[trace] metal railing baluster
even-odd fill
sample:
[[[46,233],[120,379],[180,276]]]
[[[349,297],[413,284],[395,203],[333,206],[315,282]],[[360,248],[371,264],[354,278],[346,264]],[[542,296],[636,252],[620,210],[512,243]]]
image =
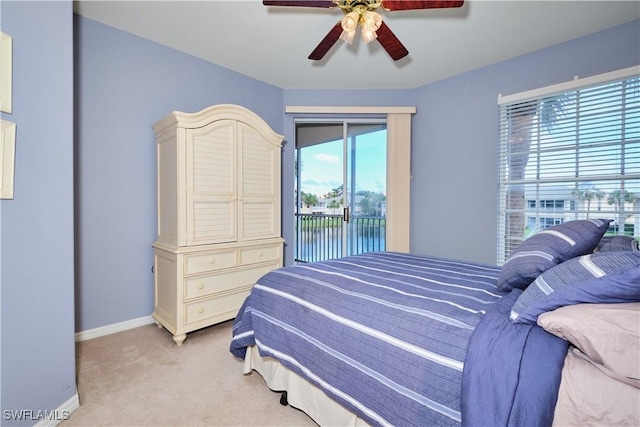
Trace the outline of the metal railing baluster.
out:
[[[354,241],[352,247],[353,253],[343,254],[342,249],[342,232],[344,224],[341,215],[319,214],[299,214],[296,223],[300,228],[297,232],[295,262],[312,262],[352,255],[370,251],[384,251],[386,247],[386,218],[378,216],[351,216],[351,222],[353,233],[351,237]]]

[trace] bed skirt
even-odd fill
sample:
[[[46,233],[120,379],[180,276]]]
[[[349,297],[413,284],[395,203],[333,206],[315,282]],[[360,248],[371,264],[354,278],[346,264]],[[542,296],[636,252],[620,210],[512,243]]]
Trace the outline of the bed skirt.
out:
[[[247,375],[255,371],[262,376],[270,389],[276,391],[287,391],[287,398],[289,405],[304,412],[320,426],[339,426],[360,427],[369,426],[366,422],[331,399],[320,389],[285,367],[271,357],[261,357],[255,345],[247,348],[243,369],[243,373]]]

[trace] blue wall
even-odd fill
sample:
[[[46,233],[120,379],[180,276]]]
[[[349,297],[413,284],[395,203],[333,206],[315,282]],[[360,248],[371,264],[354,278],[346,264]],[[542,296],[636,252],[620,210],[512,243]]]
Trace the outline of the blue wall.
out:
[[[412,90],[382,91],[323,91],[283,90],[73,14],[70,2],[2,2],[2,29],[14,37],[14,114],[2,118],[18,123],[15,200],[0,202],[1,248],[0,252],[2,409],[56,409],[75,394],[74,333],[150,315],[153,307],[151,246],[156,231],[155,148],[151,125],[172,110],[195,111],[213,104],[236,103],[255,111],[286,139],[283,161],[283,206],[293,205],[293,118],[282,113],[285,105],[416,105],[418,112],[413,121],[412,251],[489,262],[495,261],[497,93],[507,94],[634,65],[640,63],[639,21]],[[290,240],[292,219],[284,217],[285,236]],[[74,279],[76,300],[76,320],[74,329]],[[74,165],[75,169],[75,226],[74,221]]]
[[[218,103],[236,103],[248,107],[263,117],[276,131],[285,135],[283,158],[283,228],[286,261],[292,260],[293,216],[293,116],[284,114],[284,105],[347,105],[418,106],[413,125],[411,251],[495,263],[496,217],[497,96],[573,79],[574,75],[587,76],[639,63],[638,50],[639,21],[412,90],[284,90],[256,81],[223,68],[82,17],[76,17],[76,85],[77,261],[77,332],[149,315],[153,307],[151,243],[155,240],[155,150],[151,125],[171,110],[194,111]]]
[[[412,153],[413,166],[411,222],[412,251],[490,263],[496,263],[497,215],[497,166],[498,120],[497,98],[500,93],[507,95],[572,80],[575,76],[586,77],[640,64],[640,21],[635,21],[590,36],[584,37],[419,88],[417,92],[417,114],[414,120]]]
[[[13,114],[2,114],[2,119],[17,123],[14,199],[0,201],[1,223],[0,289],[1,293],[1,389],[2,425],[34,425],[38,420],[5,420],[4,410],[54,410],[75,396],[74,289],[73,80],[73,34],[71,2],[12,2],[2,1],[1,30],[13,37]]]
[[[417,111],[412,122],[411,245],[411,252],[496,264],[497,169],[498,119],[497,98],[500,93],[506,95],[571,80],[576,76],[585,77],[640,64],[640,20],[617,27],[411,90],[401,91],[327,91],[285,90],[285,105],[416,105]],[[285,197],[293,193],[293,147],[285,150],[283,177]],[[293,134],[293,117],[285,116],[284,132],[290,139]],[[292,220],[286,216],[283,220],[285,233],[292,228]],[[285,201],[283,206],[292,206],[293,202]]]
[[[173,110],[195,112],[212,105],[226,103],[239,104],[255,112],[267,121],[276,132],[282,133],[282,90],[194,57],[79,16],[75,16],[75,53],[77,214],[76,237],[77,310],[76,315],[77,330],[81,331],[150,315],[153,310],[153,259],[151,245],[156,239],[156,150],[152,125]]]

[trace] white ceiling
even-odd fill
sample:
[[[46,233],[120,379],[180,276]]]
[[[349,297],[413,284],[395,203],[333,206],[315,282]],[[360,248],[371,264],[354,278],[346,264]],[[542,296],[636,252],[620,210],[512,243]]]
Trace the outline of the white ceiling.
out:
[[[589,34],[640,18],[640,1],[581,1],[467,0],[462,8],[388,12],[379,10],[385,22],[409,51],[409,55],[395,63],[377,41],[365,45],[358,35],[351,46],[340,39],[320,62],[307,59],[309,54],[344,14],[338,9],[327,9],[263,6],[261,1],[251,0],[222,1],[101,1],[85,0],[74,2],[75,12],[86,17],[190,54],[254,78],[285,89],[401,89],[414,88],[445,78]]]

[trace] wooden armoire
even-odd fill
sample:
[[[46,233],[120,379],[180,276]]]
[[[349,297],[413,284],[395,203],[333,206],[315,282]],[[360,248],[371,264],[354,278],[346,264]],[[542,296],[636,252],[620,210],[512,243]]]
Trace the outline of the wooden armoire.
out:
[[[237,105],[224,104],[209,107],[195,113],[173,112],[153,125],[157,148],[157,241],[153,244],[155,297],[153,317],[158,325],[171,332],[176,343],[181,346],[188,332],[234,318],[252,286],[260,276],[283,265],[283,241],[281,234],[281,146],[283,137],[272,130],[263,119],[248,109]]]

